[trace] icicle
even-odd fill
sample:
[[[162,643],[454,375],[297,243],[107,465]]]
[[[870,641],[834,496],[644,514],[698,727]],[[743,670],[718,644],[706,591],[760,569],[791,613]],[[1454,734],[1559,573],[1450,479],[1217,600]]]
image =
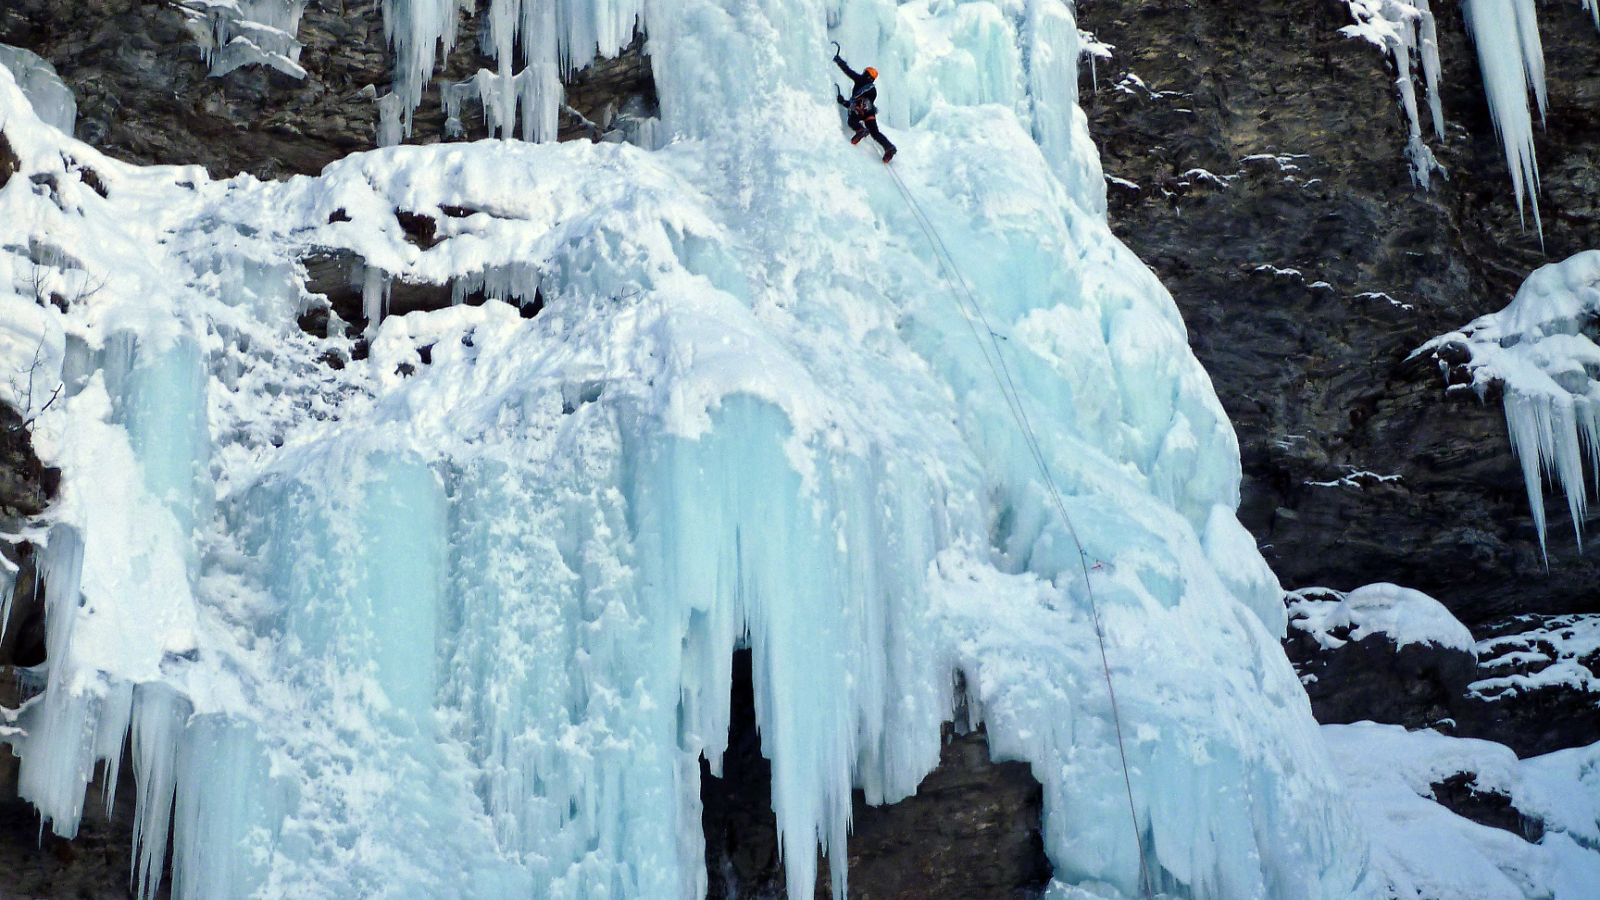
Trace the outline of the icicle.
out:
[[[1500,136],[1511,176],[1520,217],[1525,197],[1531,207],[1542,245],[1542,227],[1537,198],[1539,181],[1533,141],[1532,119],[1527,96],[1530,88],[1534,93],[1542,122],[1546,106],[1542,52],[1532,0],[1465,0],[1463,7],[1467,26],[1477,49],[1492,120]]]
[[[176,788],[175,765],[184,724],[189,714],[189,705],[168,686],[160,684],[140,685],[135,695],[133,737],[134,767],[138,790],[137,810],[134,830],[135,878],[139,900],[147,900],[154,896],[161,881]]]
[[[107,693],[97,729],[94,751],[95,758],[104,761],[102,772],[103,784],[102,799],[104,808],[109,812],[113,807],[119,780],[123,752],[127,742],[133,707],[134,684],[124,681],[117,681]]]
[[[394,82],[391,96],[395,97],[399,133],[402,137],[410,134],[412,113],[421,101],[425,83],[434,68],[436,59],[443,59],[452,51],[456,40],[457,10],[464,5],[460,0],[384,0],[385,35],[394,53]],[[385,123],[384,137],[390,137],[389,124]]]
[[[1466,348],[1472,356],[1467,365],[1481,396],[1492,381],[1503,383],[1503,403],[1511,445],[1522,471],[1532,517],[1544,552],[1547,519],[1543,496],[1544,478],[1558,484],[1565,494],[1580,550],[1588,501],[1585,462],[1600,474],[1600,380],[1590,374],[1600,368],[1600,345],[1595,344],[1591,323],[1600,312],[1600,251],[1585,251],[1559,263],[1543,266],[1530,275],[1507,308],[1474,321],[1460,331],[1435,338],[1418,349],[1417,354],[1454,346]]]
[[[1440,71],[1435,20],[1427,0],[1349,0],[1350,11],[1358,23],[1340,30],[1345,34],[1365,39],[1382,48],[1390,55],[1397,72],[1396,84],[1400,91],[1409,131],[1406,153],[1414,182],[1424,190],[1428,189],[1432,173],[1442,169],[1423,139],[1413,68],[1414,61],[1420,62],[1422,78],[1436,136],[1443,137],[1444,125],[1438,86]]]
[[[367,266],[364,271],[362,283],[363,315],[369,323],[369,329],[375,329],[381,321],[387,310],[390,287],[390,276],[377,266]]]
[[[88,783],[92,777],[96,739],[94,723],[98,721],[100,705],[93,680],[80,681],[70,662],[69,648],[78,613],[84,549],[80,533],[73,527],[60,523],[52,528],[42,555],[40,569],[45,588],[46,641],[49,670],[45,694],[40,702],[25,712],[22,722],[27,738],[20,744],[21,763],[18,775],[18,794],[34,804],[55,834],[69,839],[76,835]]]
[[[500,64],[493,79],[481,72],[470,81],[485,104],[487,117],[505,138],[520,110],[520,135],[527,141],[555,141],[563,95],[562,78],[597,55],[613,56],[628,45],[643,19],[644,0],[592,4],[575,0],[491,0],[482,50]],[[474,5],[466,0],[384,0],[385,31],[395,52],[396,135],[409,136],[412,112],[420,103],[428,76],[454,47],[457,9],[471,13]],[[447,125],[452,117],[447,107]]]

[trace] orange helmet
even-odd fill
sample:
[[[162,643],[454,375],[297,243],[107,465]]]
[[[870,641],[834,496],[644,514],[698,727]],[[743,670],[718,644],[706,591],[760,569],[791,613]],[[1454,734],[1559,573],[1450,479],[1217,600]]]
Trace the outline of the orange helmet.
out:
[[[878,71],[875,67],[870,67],[865,68],[864,73],[869,77],[875,80],[878,76]]]

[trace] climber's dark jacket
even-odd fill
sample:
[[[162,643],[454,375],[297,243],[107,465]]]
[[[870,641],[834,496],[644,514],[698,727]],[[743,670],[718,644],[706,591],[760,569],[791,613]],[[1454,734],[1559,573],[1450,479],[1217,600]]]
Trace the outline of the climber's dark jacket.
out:
[[[841,58],[836,56],[833,61],[852,81],[854,86],[850,96],[846,98],[841,95],[838,99],[838,103],[864,119],[875,118],[877,110],[875,104],[877,93],[874,78],[864,73],[858,73],[851,69]]]

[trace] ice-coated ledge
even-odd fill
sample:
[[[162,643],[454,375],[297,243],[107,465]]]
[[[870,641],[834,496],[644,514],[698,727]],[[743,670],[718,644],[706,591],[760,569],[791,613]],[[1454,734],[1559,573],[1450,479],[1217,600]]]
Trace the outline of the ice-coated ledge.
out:
[[[1520,461],[1532,515],[1544,547],[1546,524],[1543,478],[1549,476],[1564,491],[1580,548],[1588,501],[1585,470],[1600,471],[1600,348],[1593,325],[1600,314],[1600,250],[1589,250],[1533,271],[1504,310],[1477,318],[1459,331],[1433,338],[1412,353],[1413,358],[1431,353],[1448,379],[1452,365],[1464,365],[1472,388],[1483,398],[1492,384],[1503,385],[1503,403],[1513,449]]]
[[[308,73],[299,63],[302,46],[297,38],[300,18],[309,0],[181,0],[178,6],[186,17],[188,28],[200,46],[212,77],[220,77],[239,68],[250,65],[264,65],[297,79],[304,79]]]

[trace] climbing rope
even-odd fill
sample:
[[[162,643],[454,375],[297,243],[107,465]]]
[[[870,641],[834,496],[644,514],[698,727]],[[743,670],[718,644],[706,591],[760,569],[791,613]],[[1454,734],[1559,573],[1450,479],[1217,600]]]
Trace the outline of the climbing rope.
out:
[[[886,167],[917,223],[929,240],[942,276],[973,335],[979,349],[1005,399],[1040,473],[1049,496],[1075,544],[1091,610],[1091,616],[1108,691],[1132,828],[1138,851],[1141,883],[1145,896],[1153,900],[1153,889],[1147,864],[1143,837],[1139,828],[1119,708],[1109,664],[1105,638],[1089,571],[1088,558],[1049,467],[1039,439],[1026,414],[1021,397],[1006,363],[999,343],[1000,337],[992,328],[983,310],[932,222],[917,202],[893,165]],[[988,336],[987,347],[983,337],[985,332]]]

